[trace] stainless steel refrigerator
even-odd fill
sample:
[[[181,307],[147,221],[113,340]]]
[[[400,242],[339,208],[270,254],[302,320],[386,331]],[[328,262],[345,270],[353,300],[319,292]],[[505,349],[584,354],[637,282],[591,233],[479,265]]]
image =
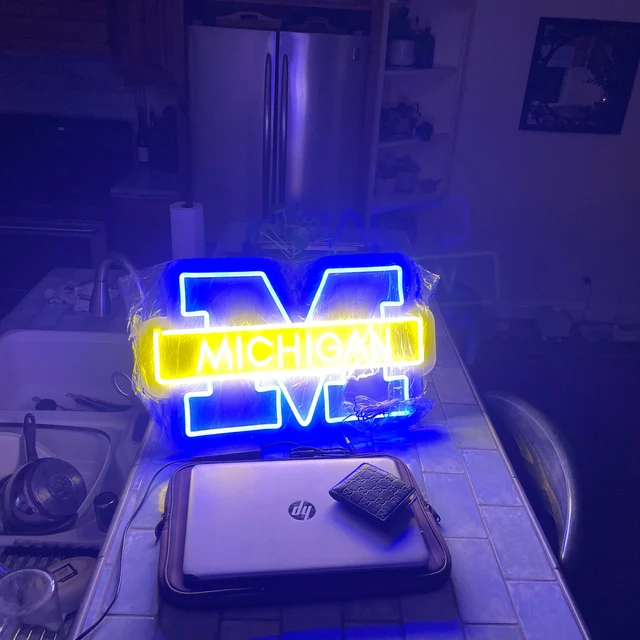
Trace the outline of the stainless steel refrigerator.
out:
[[[275,211],[287,210],[288,214],[319,215],[335,221],[343,212],[357,208],[363,151],[363,130],[368,44],[368,36],[283,32],[199,26],[189,28],[189,67],[190,71],[192,174],[194,198],[204,204],[208,238],[213,241],[226,222],[267,218]]]

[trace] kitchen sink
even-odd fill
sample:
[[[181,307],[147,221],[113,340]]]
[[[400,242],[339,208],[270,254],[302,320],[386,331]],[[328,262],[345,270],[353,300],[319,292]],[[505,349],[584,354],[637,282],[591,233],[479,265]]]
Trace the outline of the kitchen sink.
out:
[[[111,379],[113,372],[119,371],[131,376],[133,358],[131,347],[125,334],[98,332],[78,332],[19,330],[3,333],[0,337],[0,422],[22,424],[26,412],[33,412],[38,424],[60,425],[98,428],[108,433],[115,451],[115,459],[125,479],[134,460],[141,433],[147,422],[145,408],[135,397],[125,398],[116,391]],[[69,397],[68,392],[122,405],[132,405],[129,410],[111,413],[95,411],[78,405]],[[80,409],[80,411],[36,410],[33,397],[53,400],[62,407]],[[119,377],[120,384],[126,379]]]
[[[46,536],[27,536],[23,534],[0,534],[0,546],[11,544],[15,541],[29,537],[51,541],[55,540],[82,545],[100,545],[103,535],[96,527],[92,503],[94,496],[103,491],[111,491],[120,492],[125,480],[114,461],[114,452],[110,437],[105,431],[93,428],[39,425],[36,431],[38,457],[57,457],[75,466],[85,481],[89,498],[84,506],[80,507],[79,517],[73,528],[68,531]],[[22,426],[18,424],[14,425],[0,424],[0,478],[10,475],[27,462],[22,441]]]
[[[130,375],[133,364],[132,350],[125,334],[111,333],[20,330],[7,332],[0,337],[0,410],[34,411],[33,397],[52,399],[63,407],[80,408],[65,394],[70,393],[94,397],[115,403],[126,404],[126,399],[117,393],[111,381],[113,371],[122,371]]]
[[[21,438],[23,418],[28,411],[36,417],[38,452],[41,456],[58,457],[76,466],[85,480],[88,492],[99,478],[99,491],[113,491],[120,495],[133,464],[148,418],[142,404],[135,397],[125,398],[116,391],[111,380],[113,372],[120,371],[131,376],[133,360],[131,348],[126,335],[112,333],[21,330],[0,334],[0,477],[10,474],[25,462]],[[97,529],[92,506],[69,531],[45,536],[0,536],[0,547],[12,544],[12,539],[82,544],[99,547],[104,537]],[[126,411],[102,412],[78,406],[67,393],[87,396],[109,402],[131,406]],[[35,410],[34,397],[54,400],[60,406],[82,410]]]

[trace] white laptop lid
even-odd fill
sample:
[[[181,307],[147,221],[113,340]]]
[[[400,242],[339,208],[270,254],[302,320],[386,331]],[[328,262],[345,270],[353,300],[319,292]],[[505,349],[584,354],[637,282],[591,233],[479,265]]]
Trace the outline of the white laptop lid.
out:
[[[429,555],[415,518],[411,517],[407,525],[393,535],[379,529],[331,498],[328,490],[364,462],[368,462],[398,476],[396,464],[386,457],[311,460],[269,461],[196,465],[192,471],[187,519],[183,568],[185,574],[204,579],[332,570],[357,570],[382,567],[406,567],[423,564]]]

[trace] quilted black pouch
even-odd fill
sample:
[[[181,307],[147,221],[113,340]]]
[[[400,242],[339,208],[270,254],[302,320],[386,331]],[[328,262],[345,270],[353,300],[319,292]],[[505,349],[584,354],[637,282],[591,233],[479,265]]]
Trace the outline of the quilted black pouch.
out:
[[[332,488],[329,492],[334,499],[357,513],[381,526],[389,525],[405,512],[407,507],[416,499],[416,492],[414,488],[396,476],[370,463],[363,463],[350,474]]]

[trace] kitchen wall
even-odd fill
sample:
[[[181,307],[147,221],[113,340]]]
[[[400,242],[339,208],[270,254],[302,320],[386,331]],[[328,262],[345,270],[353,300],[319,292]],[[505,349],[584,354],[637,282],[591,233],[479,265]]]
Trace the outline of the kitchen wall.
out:
[[[468,199],[471,215],[473,248],[493,250],[499,254],[504,298],[512,312],[550,303],[569,309],[583,309],[588,291],[582,281],[584,274],[594,279],[589,318],[627,316],[640,309],[640,192],[640,79],[636,82],[621,135],[595,135],[518,131],[519,119],[538,22],[540,16],[640,21],[640,2],[630,0],[477,0],[463,91],[451,192]]]
[[[14,52],[0,52],[0,112],[46,114],[74,117],[89,117],[125,119],[135,123],[136,115],[134,92],[132,88],[124,85],[122,75],[115,60],[109,56],[93,55]]]

